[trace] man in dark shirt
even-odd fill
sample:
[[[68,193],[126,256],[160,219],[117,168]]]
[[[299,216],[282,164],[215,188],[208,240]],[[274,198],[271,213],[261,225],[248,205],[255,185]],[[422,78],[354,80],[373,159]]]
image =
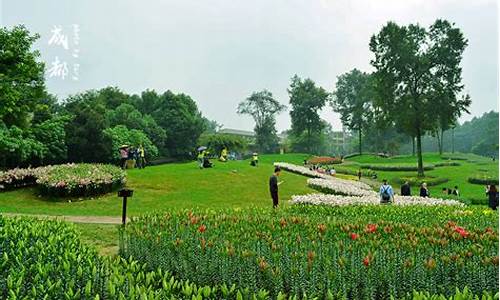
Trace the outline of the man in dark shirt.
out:
[[[411,196],[411,191],[410,186],[408,181],[406,181],[401,187],[401,196]]]
[[[276,166],[274,170],[274,174],[270,177],[269,182],[270,193],[272,198],[273,204],[273,208],[276,208],[278,205],[278,185],[282,182],[278,183],[278,175],[279,177],[281,171],[280,167]]]

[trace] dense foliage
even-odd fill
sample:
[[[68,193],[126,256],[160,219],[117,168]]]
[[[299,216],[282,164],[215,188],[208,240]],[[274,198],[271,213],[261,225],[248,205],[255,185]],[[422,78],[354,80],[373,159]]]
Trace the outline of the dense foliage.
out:
[[[224,148],[228,149],[230,151],[244,151],[247,146],[247,141],[243,138],[238,136],[225,134],[205,134],[200,137],[199,141],[200,145],[204,145],[209,148],[210,153],[214,153],[218,156]]]
[[[181,278],[197,283],[214,284],[227,283],[256,290],[264,287],[274,296],[282,292],[298,295],[306,294],[326,298],[330,294],[338,294],[357,299],[371,298],[387,299],[391,296],[401,297],[415,289],[436,293],[453,294],[456,288],[467,287],[477,295],[485,291],[496,292],[498,284],[498,215],[479,209],[460,210],[455,207],[367,207],[337,207],[333,218],[333,210],[325,207],[301,207],[273,212],[260,209],[245,210],[168,212],[161,215],[147,215],[134,220],[123,232],[122,255],[131,256],[142,262],[168,269]]]

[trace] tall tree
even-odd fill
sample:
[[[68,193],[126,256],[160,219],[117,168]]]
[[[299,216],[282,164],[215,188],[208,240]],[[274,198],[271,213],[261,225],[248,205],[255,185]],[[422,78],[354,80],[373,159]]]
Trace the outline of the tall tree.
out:
[[[386,24],[377,35],[372,36],[370,43],[370,49],[376,57],[370,63],[376,68],[375,77],[378,90],[387,93],[384,89],[389,88],[390,97],[378,97],[374,103],[390,114],[397,126],[411,136],[415,136],[416,140],[418,167],[418,176],[424,176],[422,153],[422,136],[427,132],[431,132],[437,128],[437,121],[440,111],[435,110],[436,100],[439,94],[445,91],[447,96],[443,101],[452,114],[459,115],[470,103],[467,97],[459,98],[459,94],[463,89],[460,64],[467,41],[460,30],[445,20],[438,20],[427,30],[417,25],[400,26],[392,22]]]
[[[44,63],[40,61],[40,54],[38,50],[32,50],[32,45],[40,37],[37,34],[33,35],[22,25],[14,27],[10,30],[6,28],[0,28],[0,119],[5,125],[9,126],[14,125],[23,128],[28,126],[30,121],[29,118],[38,103],[45,95],[44,72]]]
[[[306,142],[306,146],[305,150],[311,153],[321,145],[315,145],[314,142],[321,141],[321,134],[324,124],[319,115],[319,111],[324,107],[330,95],[321,87],[317,87],[315,83],[309,78],[303,80],[296,75],[291,80],[291,84],[288,90],[290,98],[290,102],[292,109],[290,113],[292,125],[292,135],[296,138],[292,138],[292,148],[294,140],[303,140]]]
[[[371,118],[372,112],[372,86],[369,74],[355,69],[347,73],[340,75],[337,80],[336,87],[331,103],[334,111],[340,113],[342,124],[351,130],[354,130],[358,132],[359,147],[359,153],[362,154],[362,135],[364,129]]]
[[[267,90],[256,92],[254,92],[245,100],[239,103],[237,110],[237,114],[247,114],[253,117],[255,124],[254,130],[256,135],[256,143],[260,152],[268,153],[273,152],[277,149],[279,140],[277,136],[275,125],[275,121],[276,115],[285,110],[287,106],[281,105],[278,101],[274,99],[272,93]]]

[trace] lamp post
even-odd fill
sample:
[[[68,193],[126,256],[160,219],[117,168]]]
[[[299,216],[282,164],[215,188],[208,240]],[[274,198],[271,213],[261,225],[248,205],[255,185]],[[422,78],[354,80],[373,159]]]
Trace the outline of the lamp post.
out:
[[[122,197],[123,198],[122,209],[122,225],[124,226],[126,223],[126,217],[127,203],[127,199],[128,197],[132,197],[133,193],[133,190],[129,189],[122,189],[118,191],[118,197]]]

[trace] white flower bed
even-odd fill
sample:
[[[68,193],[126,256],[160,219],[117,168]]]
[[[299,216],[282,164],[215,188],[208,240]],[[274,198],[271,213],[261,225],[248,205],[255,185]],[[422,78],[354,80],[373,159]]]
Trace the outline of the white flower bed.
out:
[[[284,170],[292,172],[306,176],[315,178],[319,178],[331,181],[334,181],[338,183],[338,185],[353,186],[357,188],[365,190],[372,191],[372,188],[368,185],[362,182],[358,181],[348,180],[339,178],[329,175],[320,173],[302,166],[291,164],[289,163],[277,162],[273,164],[279,167]]]
[[[314,178],[307,180],[307,184],[311,187],[322,192],[330,194],[342,195],[349,196],[377,196],[377,193],[375,191],[361,188],[359,186],[352,184],[357,181],[353,181],[338,179],[320,179]]]
[[[375,193],[374,195],[362,196],[363,197],[353,196],[346,196],[326,194],[319,194],[297,195],[292,196],[290,203],[295,204],[329,205],[332,206],[355,205],[380,205],[380,197]],[[430,206],[437,205],[447,205],[464,206],[464,204],[455,200],[447,200],[436,198],[428,198],[413,196],[402,196],[396,195],[394,201],[393,205],[398,205],[402,206],[409,205],[426,205]]]

